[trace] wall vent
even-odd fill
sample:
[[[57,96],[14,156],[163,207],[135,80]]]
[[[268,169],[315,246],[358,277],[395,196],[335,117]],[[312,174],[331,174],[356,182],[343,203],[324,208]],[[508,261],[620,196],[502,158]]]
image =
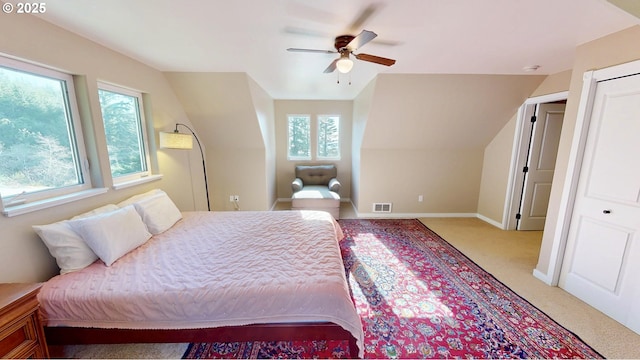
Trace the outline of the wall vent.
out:
[[[378,213],[390,213],[391,211],[392,204],[390,203],[374,203],[373,206],[373,212]]]

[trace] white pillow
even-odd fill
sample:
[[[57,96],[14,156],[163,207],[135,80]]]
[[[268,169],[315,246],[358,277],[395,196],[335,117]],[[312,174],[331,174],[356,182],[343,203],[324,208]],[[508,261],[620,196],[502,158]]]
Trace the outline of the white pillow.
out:
[[[94,252],[107,266],[111,266],[118,259],[132,250],[145,243],[151,236],[141,218],[132,205],[114,211],[93,216],[69,221],[70,225],[74,231],[76,231]]]
[[[150,232],[155,235],[163,232],[173,226],[176,222],[182,218],[182,214],[172,201],[164,191],[160,191],[160,192],[151,197],[149,197],[134,203],[135,208]]]
[[[134,203],[156,195],[161,192],[163,193],[165,192],[159,189],[154,189],[147,192],[140,194],[135,195],[117,204],[117,206],[121,208]]]
[[[70,226],[67,220],[45,225],[34,225],[33,228],[45,244],[51,254],[56,260],[57,265],[60,269],[60,274],[63,274],[83,269],[96,261],[98,257],[84,241]],[[109,204],[77,216],[72,219],[90,216],[119,209],[115,204]]]
[[[99,214],[108,212],[113,211],[119,209],[118,205],[112,204],[108,204],[103,206],[102,206],[87,212],[78,215],[71,218],[71,220],[93,216]]]
[[[67,273],[83,269],[97,260],[97,256],[78,234],[73,231],[67,220],[47,225],[34,225],[33,228],[43,241],[51,254],[55,258],[61,274]]]

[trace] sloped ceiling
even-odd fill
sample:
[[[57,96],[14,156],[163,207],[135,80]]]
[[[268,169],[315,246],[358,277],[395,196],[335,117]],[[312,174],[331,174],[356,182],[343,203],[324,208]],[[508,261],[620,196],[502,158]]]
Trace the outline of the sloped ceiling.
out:
[[[190,120],[197,129],[208,149],[222,148],[233,149],[241,148],[252,149],[265,149],[265,144],[257,116],[250,89],[249,78],[246,73],[166,73],[165,75],[183,106]]]
[[[162,71],[181,72],[246,72],[274,99],[335,99],[352,100],[378,74],[524,74],[524,66],[540,65],[535,74],[552,74],[569,69],[572,65],[576,46],[637,24],[639,19],[604,0],[385,0],[332,0],[314,1],[291,0],[46,0],[46,12],[36,16],[120,52]],[[396,59],[397,63],[391,67],[358,61],[350,74],[341,76],[339,85],[336,73],[324,75],[323,71],[336,56],[332,54],[290,53],[288,47],[332,50],[335,37],[346,33],[355,35],[364,29],[374,31],[380,36],[358,51]],[[371,5],[375,10],[361,22],[355,21]],[[7,0],[15,5],[20,0]]]
[[[376,80],[362,148],[379,149],[389,148],[402,149],[483,149],[506,123],[516,114],[518,108],[543,80],[544,76],[482,75],[460,75],[424,74],[422,75],[380,75]]]

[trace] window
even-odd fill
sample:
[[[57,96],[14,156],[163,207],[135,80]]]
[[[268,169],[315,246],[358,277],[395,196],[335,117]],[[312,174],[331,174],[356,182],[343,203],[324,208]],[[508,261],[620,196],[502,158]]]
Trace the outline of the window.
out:
[[[31,201],[55,197],[90,188],[90,180],[83,166],[86,162],[84,146],[75,97],[72,76],[67,74],[0,56],[0,192],[5,208]]]
[[[311,160],[310,141],[310,115],[288,115],[288,160]]]
[[[340,159],[339,127],[339,121],[340,117],[334,115],[330,116],[324,115],[318,116],[318,136],[317,155],[318,159]]]
[[[312,136],[311,129],[311,117],[308,115],[288,115],[288,160],[312,160],[311,151],[312,146],[316,146],[316,159],[321,160],[340,160],[340,136],[339,132],[340,128],[339,124],[340,116],[336,115],[318,115],[317,122],[316,132],[312,137],[317,138],[317,142],[313,143],[311,141]]]
[[[145,122],[143,114],[142,99],[141,93],[106,84],[99,83],[99,97],[107,144],[110,163],[111,173],[115,183],[121,183],[149,175],[149,163],[148,148],[145,141],[146,137]]]

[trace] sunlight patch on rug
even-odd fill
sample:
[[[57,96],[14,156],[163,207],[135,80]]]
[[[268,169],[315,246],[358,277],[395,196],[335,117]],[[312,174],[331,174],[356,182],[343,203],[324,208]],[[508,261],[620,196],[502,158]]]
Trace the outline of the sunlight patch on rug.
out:
[[[456,357],[493,358],[595,358],[601,356],[577,337],[509,289],[417,220],[340,220],[346,238],[340,244],[355,303],[365,331],[365,357],[370,358],[452,358]]]

